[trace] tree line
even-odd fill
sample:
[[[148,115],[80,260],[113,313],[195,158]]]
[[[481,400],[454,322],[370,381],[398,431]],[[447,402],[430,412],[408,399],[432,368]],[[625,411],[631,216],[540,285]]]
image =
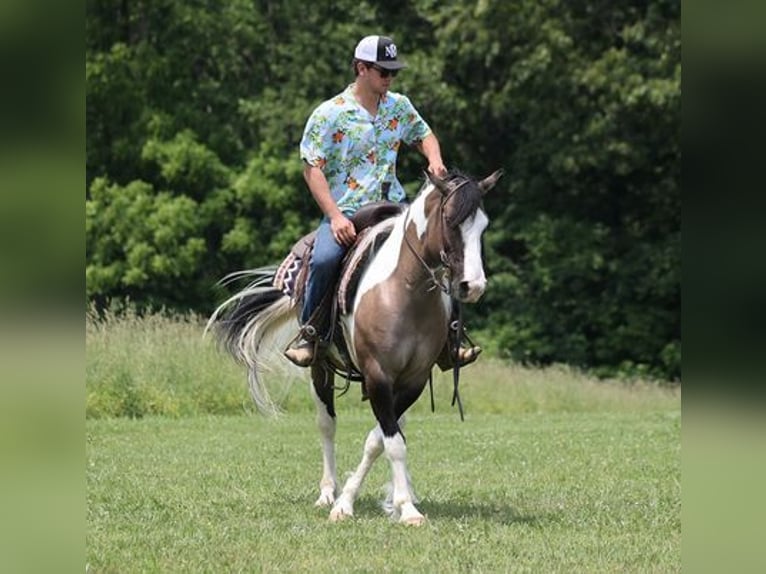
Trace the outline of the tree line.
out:
[[[468,312],[469,325],[500,355],[531,364],[567,363],[607,376],[618,374],[680,379],[680,95],[681,73],[680,1],[661,0],[610,2],[603,0],[415,0],[306,2],[294,0],[87,0],[86,15],[87,180],[86,199],[86,297],[98,307],[126,300],[137,306],[209,312],[225,294],[215,282],[231,271],[279,262],[294,241],[314,227],[320,215],[302,179],[298,145],[306,119],[316,105],[354,81],[350,63],[355,44],[364,34],[391,34],[409,67],[396,78],[393,89],[408,94],[440,139],[446,165],[482,177],[502,166],[506,175],[484,202],[491,221],[485,245],[489,285],[483,300]],[[414,149],[400,153],[399,177],[412,198],[422,183],[423,159]]]

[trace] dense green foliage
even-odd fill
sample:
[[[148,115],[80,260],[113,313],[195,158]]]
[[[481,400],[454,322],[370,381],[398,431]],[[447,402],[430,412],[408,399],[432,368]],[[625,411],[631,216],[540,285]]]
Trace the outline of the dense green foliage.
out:
[[[507,175],[486,201],[492,223],[486,243],[490,285],[484,300],[471,311],[470,322],[504,356],[533,363],[562,362],[604,373],[642,374],[677,380],[680,376],[680,1],[634,0],[615,4],[601,0],[359,1],[316,2],[245,0],[179,2],[174,0],[88,0],[86,18],[87,139],[86,270],[88,299],[105,306],[110,300],[128,298],[137,304],[209,312],[222,297],[213,284],[227,272],[279,261],[292,242],[315,225],[319,215],[302,180],[298,144],[306,118],[313,107],[351,82],[350,54],[361,35],[382,32],[392,34],[410,68],[398,76],[394,89],[408,94],[440,138],[446,163],[482,177],[501,166]],[[404,152],[399,176],[411,194],[419,187],[423,160],[415,151]]]

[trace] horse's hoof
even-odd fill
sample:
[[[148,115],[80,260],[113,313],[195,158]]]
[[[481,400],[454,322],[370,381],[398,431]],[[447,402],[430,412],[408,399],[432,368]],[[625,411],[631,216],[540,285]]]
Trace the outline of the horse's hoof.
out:
[[[330,492],[323,492],[316,501],[315,503],[315,507],[322,508],[334,505],[335,499],[334,494]]]
[[[412,516],[408,518],[401,520],[401,523],[409,526],[413,526],[418,527],[423,526],[426,522],[426,517],[421,515],[416,516]]]
[[[403,503],[400,509],[400,513],[399,522],[409,526],[422,526],[426,521],[426,517],[419,512],[412,503]]]
[[[342,509],[335,508],[330,512],[329,519],[332,522],[340,522],[353,517],[353,513],[348,513]]]
[[[353,503],[349,501],[347,497],[342,495],[336,502],[330,513],[329,518],[331,522],[338,522],[353,517]]]

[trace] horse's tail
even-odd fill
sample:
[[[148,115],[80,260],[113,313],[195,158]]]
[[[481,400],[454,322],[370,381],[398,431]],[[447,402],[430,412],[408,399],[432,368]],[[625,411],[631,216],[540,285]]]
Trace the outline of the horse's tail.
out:
[[[276,267],[264,267],[258,269],[230,274],[221,281],[225,284],[245,278],[251,279],[247,286],[224,302],[213,312],[204,331],[212,330],[223,345],[236,360],[247,367],[250,392],[259,411],[265,414],[274,414],[280,409],[272,399],[264,381],[264,373],[275,363],[274,359],[281,356],[291,338],[295,336],[299,328],[293,300],[273,285]],[[279,383],[285,384],[290,377],[282,376]]]

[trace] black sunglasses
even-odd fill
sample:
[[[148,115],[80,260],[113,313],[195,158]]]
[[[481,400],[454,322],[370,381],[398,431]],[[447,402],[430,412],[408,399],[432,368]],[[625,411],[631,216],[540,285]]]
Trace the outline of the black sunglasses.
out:
[[[390,76],[395,78],[400,70],[389,70],[382,67],[376,64],[371,64],[367,67],[377,70],[381,77],[382,78],[386,78]]]

